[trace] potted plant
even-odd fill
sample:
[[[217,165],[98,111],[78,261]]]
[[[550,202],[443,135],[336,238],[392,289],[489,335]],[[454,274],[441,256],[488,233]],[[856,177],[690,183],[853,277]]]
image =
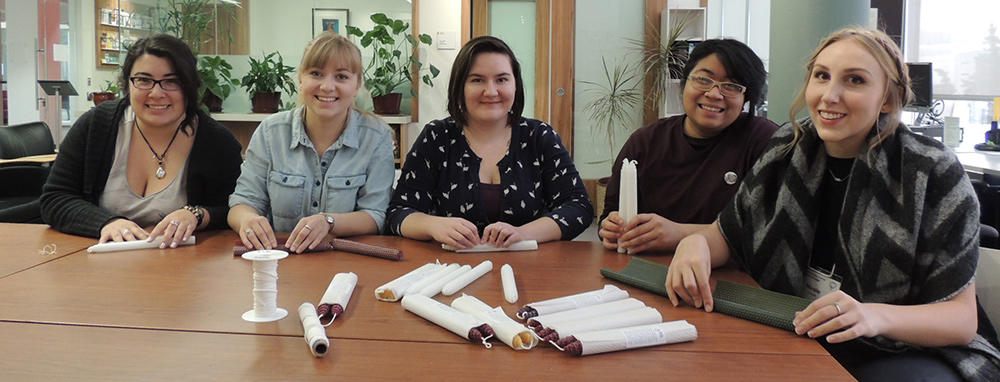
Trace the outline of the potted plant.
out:
[[[600,135],[606,138],[610,151],[610,158],[592,162],[587,162],[592,164],[612,161],[616,154],[615,136],[616,130],[631,131],[636,127],[632,117],[632,112],[642,99],[642,92],[640,88],[641,78],[636,72],[636,67],[626,62],[620,62],[616,64],[613,71],[609,70],[606,61],[602,56],[602,61],[605,82],[601,83],[581,80],[581,84],[590,85],[582,92],[592,94],[596,97],[585,105],[584,110],[595,123],[590,130],[596,135]],[[603,212],[606,187],[611,177],[603,177],[598,179],[594,203],[597,216],[601,216]]]
[[[353,26],[346,26],[348,35],[359,37],[362,48],[370,48],[372,56],[364,70],[364,82],[372,97],[375,114],[398,114],[402,95],[396,91],[401,85],[410,84],[411,95],[417,96],[413,86],[413,75],[420,73],[424,65],[412,53],[419,44],[430,46],[432,41],[430,35],[424,34],[415,37],[409,31],[411,26],[401,20],[391,18],[382,13],[375,13],[369,18],[376,24],[371,30],[364,32]],[[423,83],[433,87],[432,79],[437,77],[440,71],[433,65],[428,65],[428,72],[420,77]]]
[[[215,38],[218,30],[223,30],[231,44],[232,40],[231,30],[218,27],[218,6],[226,7],[230,6],[238,8],[242,7],[240,2],[232,0],[167,0],[161,8],[159,1],[156,7],[151,9],[151,19],[155,20],[154,26],[156,31],[172,35],[184,41],[196,56],[200,54],[200,50],[204,44]],[[235,13],[230,13],[231,23],[236,21]]]
[[[615,140],[616,130],[631,131],[639,126],[633,120],[631,112],[644,99],[644,108],[655,109],[661,106],[665,97],[671,96],[668,90],[673,82],[679,81],[682,69],[687,60],[687,44],[679,39],[684,29],[695,20],[689,15],[672,24],[664,40],[654,33],[645,35],[645,40],[626,39],[631,47],[641,56],[637,63],[620,62],[614,66],[614,70],[609,70],[606,62],[602,56],[605,81],[601,83],[586,81],[579,82],[591,86],[583,92],[594,94],[595,98],[585,105],[585,111],[595,123],[592,127],[592,133],[603,136],[610,148],[610,157],[599,161],[587,162],[591,164],[610,162],[617,156],[617,146]],[[594,205],[598,216],[602,216],[606,189],[611,177],[603,177],[597,180]],[[650,78],[654,85],[648,94],[643,95],[640,88],[644,78]],[[647,42],[658,40],[660,44],[651,44]]]
[[[647,34],[644,40],[627,39],[633,50],[639,52],[641,56],[641,69],[643,74],[649,78],[653,84],[645,98],[647,109],[657,109],[663,105],[664,97],[672,97],[671,90],[679,90],[671,84],[678,83],[688,57],[687,42],[680,39],[681,35],[685,29],[695,21],[695,14],[690,13],[671,23],[665,39],[660,38],[652,32],[655,28],[647,28]],[[648,42],[660,40],[659,44],[650,43]],[[672,104],[679,104],[679,99]]]
[[[231,77],[232,66],[220,56],[201,56],[199,59],[198,71],[203,83],[201,91],[203,104],[208,108],[210,112],[222,112],[222,102],[227,98],[234,86],[239,86],[239,81]]]
[[[294,72],[295,68],[284,64],[280,53],[272,52],[259,61],[249,56],[250,70],[241,80],[241,85],[250,95],[253,113],[275,113],[281,105],[280,97],[282,89],[290,95],[296,92],[295,83],[289,74]]]
[[[104,87],[101,91],[90,93],[90,97],[96,106],[103,102],[115,99],[119,93],[119,89],[117,83],[113,81],[107,80]]]

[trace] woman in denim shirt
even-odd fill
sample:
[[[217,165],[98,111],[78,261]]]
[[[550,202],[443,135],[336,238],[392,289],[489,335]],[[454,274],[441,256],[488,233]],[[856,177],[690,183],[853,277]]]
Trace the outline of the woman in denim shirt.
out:
[[[250,141],[235,192],[230,197],[229,225],[238,232],[244,245],[258,249],[271,249],[279,246],[274,232],[291,232],[284,245],[296,253],[316,247],[327,235],[346,236],[379,233],[383,225],[394,173],[391,132],[388,126],[373,116],[359,111],[354,107],[354,100],[363,82],[360,50],[344,37],[328,32],[317,37],[307,46],[298,69],[300,108],[271,115],[259,125]]]

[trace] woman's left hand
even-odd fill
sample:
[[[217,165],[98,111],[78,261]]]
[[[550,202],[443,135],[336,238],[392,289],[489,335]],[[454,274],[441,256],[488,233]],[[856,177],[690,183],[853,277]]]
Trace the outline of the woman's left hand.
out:
[[[879,334],[881,325],[878,321],[878,316],[872,313],[872,304],[861,303],[846,293],[838,290],[827,294],[814,301],[802,311],[796,313],[793,322],[796,334],[806,334],[811,338],[815,338],[829,334],[825,339],[830,343],[839,343],[849,341],[861,337],[873,337]]]
[[[194,231],[197,227],[197,218],[189,211],[182,208],[172,212],[165,217],[154,227],[149,236],[149,242],[162,234],[163,238],[160,248],[176,248],[178,244],[186,240]]]
[[[487,244],[493,245],[493,246],[506,248],[516,242],[524,240],[525,236],[522,229],[520,227],[516,227],[504,222],[496,222],[485,227],[483,233],[481,242]]]
[[[321,213],[301,218],[292,231],[285,245],[291,251],[295,253],[300,253],[307,249],[314,249],[318,244],[322,242],[330,230],[330,226],[325,217]]]

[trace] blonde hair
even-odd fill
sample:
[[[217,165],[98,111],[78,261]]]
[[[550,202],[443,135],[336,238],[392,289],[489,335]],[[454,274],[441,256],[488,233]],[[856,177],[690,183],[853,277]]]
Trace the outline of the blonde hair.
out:
[[[315,38],[306,46],[300,64],[297,69],[299,76],[303,75],[305,70],[325,67],[331,60],[357,75],[359,87],[363,85],[363,74],[361,53],[358,47],[345,37],[331,31],[326,31]],[[304,95],[299,91],[298,98],[299,105],[305,105]],[[356,104],[352,102],[351,108],[357,109]]]
[[[902,108],[909,102],[913,95],[910,86],[910,78],[898,46],[887,34],[879,30],[854,26],[849,26],[834,32],[823,40],[811,56],[807,64],[804,84],[791,105],[789,112],[789,119],[794,129],[794,137],[785,150],[790,151],[799,140],[801,133],[801,127],[795,117],[800,111],[806,107],[805,95],[817,57],[824,49],[836,42],[848,40],[856,42],[872,55],[881,68],[886,74],[886,88],[883,96],[885,104],[890,108],[888,112],[880,113],[875,125],[882,125],[875,140],[871,145],[870,150],[876,147],[889,136],[893,134],[898,125]]]

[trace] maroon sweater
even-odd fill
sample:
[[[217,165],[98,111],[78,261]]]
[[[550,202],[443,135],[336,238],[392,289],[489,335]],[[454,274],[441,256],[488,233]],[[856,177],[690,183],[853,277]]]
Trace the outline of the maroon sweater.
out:
[[[675,222],[705,224],[713,222],[719,213],[735,194],[740,184],[764,149],[771,136],[778,126],[766,118],[756,117],[744,113],[718,136],[706,139],[696,139],[684,136],[683,130],[685,115],[664,118],[634,132],[623,147],[612,167],[612,176],[607,187],[604,212],[601,221],[611,212],[619,209],[620,171],[623,159],[637,160],[638,190],[638,213],[654,213]],[[725,180],[728,172],[735,174],[732,185]]]

